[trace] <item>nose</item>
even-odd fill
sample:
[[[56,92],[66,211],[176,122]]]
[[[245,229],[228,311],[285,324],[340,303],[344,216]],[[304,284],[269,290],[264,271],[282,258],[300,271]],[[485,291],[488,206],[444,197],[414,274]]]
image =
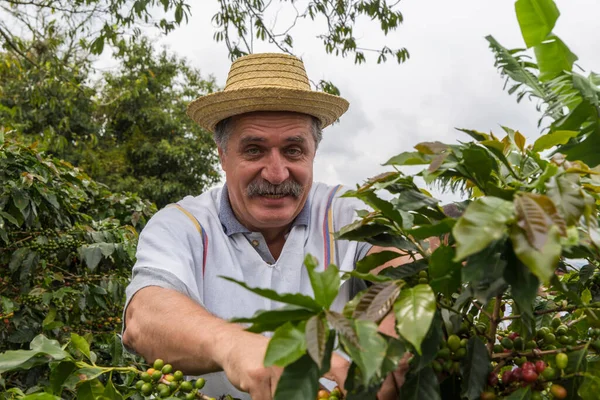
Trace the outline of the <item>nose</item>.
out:
[[[290,175],[286,160],[279,152],[274,150],[270,152],[269,157],[265,157],[265,164],[262,169],[261,173],[261,177],[272,184],[277,185],[282,183],[289,178]]]

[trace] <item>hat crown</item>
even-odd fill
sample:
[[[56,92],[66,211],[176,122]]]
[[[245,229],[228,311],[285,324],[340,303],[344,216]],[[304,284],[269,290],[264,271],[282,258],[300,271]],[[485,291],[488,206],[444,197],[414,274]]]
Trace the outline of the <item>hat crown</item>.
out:
[[[253,54],[238,58],[232,65],[230,70],[224,91],[254,88],[264,88],[268,87],[305,90],[311,90],[309,82],[303,62],[296,57],[284,54],[274,53],[264,53],[260,54]]]

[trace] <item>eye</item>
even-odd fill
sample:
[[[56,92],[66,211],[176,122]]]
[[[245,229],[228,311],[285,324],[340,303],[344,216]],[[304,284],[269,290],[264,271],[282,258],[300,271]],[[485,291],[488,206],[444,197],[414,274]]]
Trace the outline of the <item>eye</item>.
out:
[[[245,149],[245,154],[249,156],[256,156],[260,154],[261,152],[261,151],[258,147],[254,146],[253,146]]]
[[[288,156],[295,157],[299,156],[302,154],[302,150],[300,148],[296,147],[289,147],[291,148],[287,148],[285,151]]]

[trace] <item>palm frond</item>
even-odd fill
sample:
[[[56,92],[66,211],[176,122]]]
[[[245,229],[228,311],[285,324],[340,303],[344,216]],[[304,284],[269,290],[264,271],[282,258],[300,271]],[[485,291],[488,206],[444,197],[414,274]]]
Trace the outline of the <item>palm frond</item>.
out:
[[[499,70],[502,76],[506,76],[506,85],[512,80],[513,84],[508,91],[510,95],[517,92],[517,101],[520,102],[526,95],[529,99],[534,98],[540,99],[536,107],[541,112],[543,108],[543,114],[539,121],[539,125],[545,117],[549,117],[555,120],[561,118],[565,115],[565,109],[572,105],[574,93],[573,94],[572,85],[568,83],[569,76],[561,75],[553,81],[545,82],[541,82],[536,74],[539,67],[534,62],[530,61],[530,57],[523,53],[525,49],[507,49],[501,45],[491,36],[486,37],[495,56],[495,65]]]

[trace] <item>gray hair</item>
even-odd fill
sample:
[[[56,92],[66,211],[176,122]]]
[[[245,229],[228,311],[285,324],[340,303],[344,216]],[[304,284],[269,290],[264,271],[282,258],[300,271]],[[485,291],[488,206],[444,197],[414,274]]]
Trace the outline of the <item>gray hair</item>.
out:
[[[222,149],[225,153],[227,149],[227,144],[233,130],[233,117],[229,117],[217,123],[214,130],[213,137],[218,147]],[[319,119],[311,115],[312,125],[312,135],[315,142],[315,150],[317,149],[319,144],[322,139],[322,132],[321,123]]]

